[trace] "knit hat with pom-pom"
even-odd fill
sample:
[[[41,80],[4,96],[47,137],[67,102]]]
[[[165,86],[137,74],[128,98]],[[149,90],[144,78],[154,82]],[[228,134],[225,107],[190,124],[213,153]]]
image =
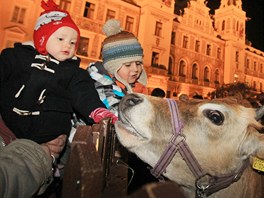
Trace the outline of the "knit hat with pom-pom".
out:
[[[57,30],[62,27],[66,26],[72,28],[77,31],[78,35],[78,39],[76,43],[77,43],[78,43],[80,37],[80,33],[79,29],[71,18],[71,17],[67,11],[61,10],[58,7],[53,1],[54,0],[48,0],[47,3],[43,0],[42,0],[41,5],[41,6],[45,11],[42,12],[35,25],[33,37],[35,47],[40,54],[47,55],[48,53],[46,50],[46,44],[50,36]],[[76,48],[77,48],[77,44],[76,44]]]
[[[126,86],[129,92],[133,92],[131,86],[123,79],[118,75],[117,71],[121,68],[122,64],[135,61],[143,61],[143,50],[138,40],[134,35],[134,34],[126,31],[122,31],[119,20],[111,19],[104,24],[103,29],[104,34],[107,36],[104,41],[102,47],[102,57],[104,66],[107,71],[115,77],[115,78]],[[142,72],[138,80],[141,84],[146,85],[147,81],[147,76],[145,71],[142,66]]]

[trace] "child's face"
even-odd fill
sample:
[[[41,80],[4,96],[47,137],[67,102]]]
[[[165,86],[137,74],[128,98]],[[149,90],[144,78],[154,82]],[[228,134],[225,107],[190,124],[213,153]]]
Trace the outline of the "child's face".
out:
[[[118,71],[118,75],[123,79],[127,81],[127,83],[132,84],[130,83],[135,83],[137,79],[138,79],[141,74],[143,65],[141,61],[131,61],[133,62],[124,63]]]
[[[73,57],[75,53],[76,48],[76,44],[78,36],[78,35],[77,31],[69,27],[65,26],[64,26],[55,31],[49,38],[47,42],[46,47],[47,52],[59,61],[63,61],[65,60]]]

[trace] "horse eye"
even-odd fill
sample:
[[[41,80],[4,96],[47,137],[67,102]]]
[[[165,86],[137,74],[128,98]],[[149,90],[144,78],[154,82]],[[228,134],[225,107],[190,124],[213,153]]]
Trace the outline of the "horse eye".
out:
[[[224,116],[220,111],[216,110],[204,110],[203,113],[203,115],[207,117],[212,123],[219,126],[223,124],[224,120]]]

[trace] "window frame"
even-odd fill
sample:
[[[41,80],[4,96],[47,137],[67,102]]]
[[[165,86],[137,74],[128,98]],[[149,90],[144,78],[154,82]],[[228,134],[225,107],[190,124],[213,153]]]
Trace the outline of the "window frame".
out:
[[[81,36],[79,42],[78,47],[76,51],[76,55],[82,56],[89,57],[89,52],[88,54],[90,39],[87,37],[85,37]],[[83,49],[80,49],[81,48]]]
[[[88,1],[85,1],[85,4],[83,12],[83,17],[86,18],[90,19],[94,19],[96,6],[95,4]],[[86,5],[90,4],[89,5],[89,6]]]
[[[161,37],[162,35],[162,25],[164,24],[160,23],[162,22],[156,21],[155,30],[155,34],[154,32],[155,36]]]
[[[25,19],[26,15],[26,13],[27,9],[24,7],[20,7],[22,6],[15,5],[13,11],[11,19],[11,22],[22,24],[24,24]]]
[[[134,28],[135,18],[131,16],[128,16],[127,14],[125,21],[126,19],[125,24],[125,30],[129,32],[133,32]]]
[[[116,11],[111,9],[107,9],[106,14],[105,22],[106,21],[110,19],[115,19],[116,13]]]

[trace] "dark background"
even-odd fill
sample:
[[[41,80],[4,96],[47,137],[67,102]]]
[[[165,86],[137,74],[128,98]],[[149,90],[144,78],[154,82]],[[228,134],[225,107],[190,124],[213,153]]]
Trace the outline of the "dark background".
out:
[[[245,12],[246,10],[246,16],[252,19],[248,21],[246,23],[246,31],[247,39],[252,42],[252,46],[262,51],[264,51],[264,0],[243,0],[242,3],[242,7]]]
[[[246,18],[251,19],[246,22],[246,39],[251,42],[253,47],[262,51],[264,51],[264,0],[242,0],[242,7],[243,9],[246,13]],[[207,6],[211,9],[210,13],[214,13],[214,9],[215,9],[219,8],[221,0],[205,0],[206,3],[207,1]],[[190,0],[175,0],[175,14],[180,9],[187,6],[187,2]]]

